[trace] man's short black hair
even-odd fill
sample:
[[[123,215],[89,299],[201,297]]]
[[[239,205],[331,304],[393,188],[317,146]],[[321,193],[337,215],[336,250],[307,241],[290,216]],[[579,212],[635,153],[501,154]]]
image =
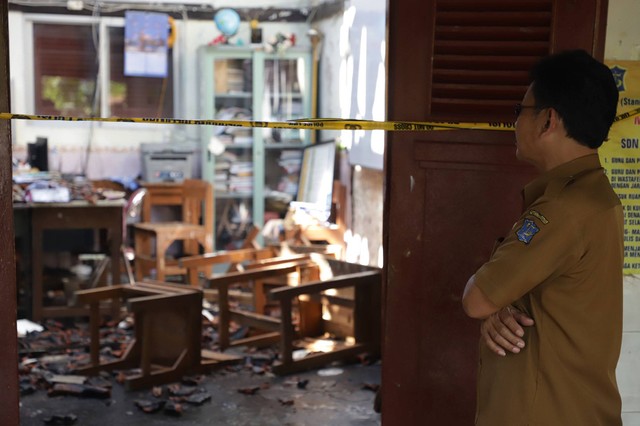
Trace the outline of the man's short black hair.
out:
[[[562,119],[568,136],[580,143],[591,148],[598,148],[605,141],[616,114],[619,93],[610,69],[583,50],[573,50],[551,55],[541,60],[531,71],[532,90],[538,108],[554,108]]]

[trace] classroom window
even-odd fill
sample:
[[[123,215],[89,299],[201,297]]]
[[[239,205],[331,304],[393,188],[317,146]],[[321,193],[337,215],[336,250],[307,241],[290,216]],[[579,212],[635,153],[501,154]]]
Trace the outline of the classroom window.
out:
[[[106,31],[100,34],[98,25],[84,24],[33,23],[34,53],[34,105],[36,114],[55,115],[121,117],[157,117],[168,118],[173,116],[173,88],[172,67],[168,66],[169,72],[167,78],[139,77],[124,76],[124,27],[108,26]],[[103,72],[108,72],[108,87],[101,87],[100,80],[101,60]],[[98,41],[100,37],[106,37],[108,41],[106,52],[101,53]],[[169,64],[172,64],[171,49],[168,55]]]
[[[39,114],[60,115],[91,115],[93,100],[98,74],[97,51],[92,40],[92,28],[88,25],[70,25],[34,24],[34,76],[35,112]]]

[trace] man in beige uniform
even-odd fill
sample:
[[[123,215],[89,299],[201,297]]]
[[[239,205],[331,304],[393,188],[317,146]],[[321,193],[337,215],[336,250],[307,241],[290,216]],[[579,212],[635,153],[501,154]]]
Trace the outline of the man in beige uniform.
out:
[[[498,245],[491,257],[467,282],[462,305],[469,316],[483,320],[480,352],[476,424],[489,426],[540,425],[621,425],[621,403],[615,376],[622,336],[622,295],[623,221],[621,205],[600,165],[596,150],[606,138],[615,115],[618,93],[609,69],[580,50],[553,55],[540,62],[532,71],[532,82],[522,102],[515,110],[519,116],[516,124],[517,158],[534,164],[542,174],[524,189],[524,212],[504,240]],[[518,323],[531,327],[521,328]]]

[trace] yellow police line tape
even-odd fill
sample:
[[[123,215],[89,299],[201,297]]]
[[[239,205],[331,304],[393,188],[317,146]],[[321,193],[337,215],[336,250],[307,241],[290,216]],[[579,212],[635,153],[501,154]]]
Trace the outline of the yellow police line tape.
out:
[[[136,123],[223,126],[255,128],[290,129],[325,130],[361,130],[410,131],[457,130],[477,130],[512,131],[516,128],[514,123],[497,122],[489,123],[463,122],[433,122],[389,121],[360,120],[331,118],[321,118],[317,119],[307,118],[288,121],[284,122],[237,120],[178,119],[172,118],[117,118],[57,116],[51,115],[36,115],[5,113],[0,113],[0,119],[5,120],[19,119],[24,120],[62,121],[75,122],[113,122]],[[617,116],[613,121],[616,122],[640,114],[640,107]]]

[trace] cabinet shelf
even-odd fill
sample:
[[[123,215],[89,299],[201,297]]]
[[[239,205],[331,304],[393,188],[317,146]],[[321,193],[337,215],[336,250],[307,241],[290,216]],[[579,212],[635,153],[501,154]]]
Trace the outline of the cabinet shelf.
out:
[[[215,93],[215,98],[231,98],[250,99],[253,95],[253,94],[249,92],[239,92],[235,93]]]
[[[284,93],[280,92],[282,93],[271,93],[270,92],[269,97],[282,98],[302,99],[303,99],[303,95],[299,93],[295,92],[288,93]]]
[[[285,194],[290,197],[295,198],[296,194],[288,193],[280,193],[276,194],[269,193],[265,194],[264,195],[265,198],[280,199],[282,198],[282,194]]]
[[[253,143],[233,143],[231,144],[227,144],[225,145],[225,149],[238,149],[242,150],[251,149],[253,148]]]
[[[271,53],[248,46],[202,46],[198,52],[200,63],[199,72],[204,96],[200,98],[200,115],[217,119],[244,120],[248,117],[256,121],[284,121],[311,116],[311,66],[312,58],[310,48],[295,46],[283,52]],[[234,233],[236,229],[245,230],[246,225],[231,229],[227,224],[234,223],[264,225],[265,217],[283,216],[286,212],[286,201],[282,202],[283,193],[293,197],[297,187],[302,153],[302,149],[310,143],[312,130],[254,128],[249,132],[243,133],[243,141],[225,144],[225,155],[202,155],[202,178],[211,181],[219,190],[214,194],[216,230],[224,229],[224,235],[216,235],[216,248],[220,249],[242,240],[244,235]],[[200,126],[201,150],[206,153],[214,131],[213,126]],[[248,189],[252,192],[222,192],[226,190]],[[244,174],[233,173],[239,167]],[[227,128],[227,133],[234,133],[232,128]]]
[[[234,193],[224,192],[217,192],[215,195],[216,198],[221,199],[229,200],[230,199],[249,199],[253,197],[253,193],[247,192],[249,193],[238,193],[232,192]]]
[[[302,149],[307,145],[300,142],[275,142],[273,143],[265,143],[264,148],[267,149],[277,150],[278,149]]]

